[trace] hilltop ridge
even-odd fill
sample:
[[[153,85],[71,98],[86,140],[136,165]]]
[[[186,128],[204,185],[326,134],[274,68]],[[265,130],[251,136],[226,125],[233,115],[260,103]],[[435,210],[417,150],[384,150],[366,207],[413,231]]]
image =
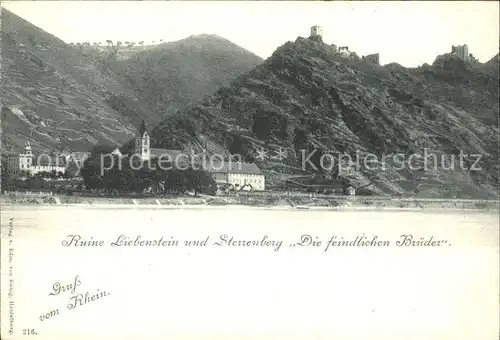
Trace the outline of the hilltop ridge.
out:
[[[128,82],[134,87],[135,93],[149,104],[157,114],[163,117],[174,114],[189,105],[216,91],[219,87],[227,85],[237,77],[247,72],[263,61],[261,58],[224,38],[209,34],[193,35],[193,36],[177,41],[163,43],[133,55],[128,59],[119,61],[119,66]]]

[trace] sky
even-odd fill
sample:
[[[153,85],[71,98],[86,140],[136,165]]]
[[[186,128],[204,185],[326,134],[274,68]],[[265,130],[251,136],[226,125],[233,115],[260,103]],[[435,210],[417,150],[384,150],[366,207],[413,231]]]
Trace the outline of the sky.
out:
[[[217,34],[264,58],[269,57],[277,47],[300,36],[309,37],[311,25],[323,26],[323,40],[327,43],[346,47],[360,55],[379,52],[382,64],[394,62],[410,67],[433,62],[436,56],[450,51],[452,45],[467,44],[471,53],[483,63],[497,54],[499,49],[499,3],[495,1],[468,1],[462,2],[446,1],[428,2],[394,1],[331,2],[305,1],[290,2],[286,1],[127,1],[3,1],[2,6],[66,42],[102,41],[110,39],[114,41],[143,41],[147,44],[161,39],[165,42],[179,40],[195,34]]]

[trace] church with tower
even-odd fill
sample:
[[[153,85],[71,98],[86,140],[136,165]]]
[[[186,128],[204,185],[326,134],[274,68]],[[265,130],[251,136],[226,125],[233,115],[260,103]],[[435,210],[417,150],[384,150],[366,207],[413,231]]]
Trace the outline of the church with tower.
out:
[[[186,169],[185,165],[191,165],[208,171],[212,176],[218,187],[228,186],[241,190],[265,190],[265,176],[255,163],[218,161],[214,163],[210,161],[204,162],[200,159],[189,159],[193,156],[189,150],[176,150],[156,148],[151,148],[150,134],[146,126],[145,121],[143,121],[140,126],[134,144],[134,160],[139,160],[143,163],[149,162],[154,159],[173,162],[175,166],[180,166]]]

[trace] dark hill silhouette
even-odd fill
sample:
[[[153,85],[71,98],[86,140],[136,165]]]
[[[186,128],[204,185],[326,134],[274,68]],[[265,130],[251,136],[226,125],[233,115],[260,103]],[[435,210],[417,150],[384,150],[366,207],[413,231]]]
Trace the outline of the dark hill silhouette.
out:
[[[75,149],[88,149],[96,143],[121,144],[134,135],[137,126],[142,119],[157,120],[148,108],[104,61],[97,57],[82,54],[80,51],[7,10],[2,9],[2,84],[0,88],[0,96],[2,104],[2,150],[23,148],[25,140],[29,140],[35,149],[56,149],[66,144]]]
[[[94,144],[121,145],[134,137],[141,121],[146,120],[150,126],[155,126],[167,112],[173,112],[215,91],[221,85],[228,83],[260,62],[260,58],[222,38],[207,35],[197,36],[147,49],[126,61],[118,61],[107,53],[100,53],[97,49],[72,46],[26,21],[10,11],[2,9],[2,84],[0,92],[3,129],[2,138],[2,149],[17,152],[23,147],[26,140],[30,140],[34,149],[47,150],[60,149],[63,144],[75,149],[88,150]]]
[[[136,54],[127,59],[118,62],[119,66],[130,83],[136,90],[137,95],[148,102],[158,115],[165,116],[173,114],[191,104],[214,92],[220,87],[228,84],[239,76],[249,71],[263,61],[261,58],[225,39],[214,35],[203,34],[189,37],[178,41],[165,43]]]

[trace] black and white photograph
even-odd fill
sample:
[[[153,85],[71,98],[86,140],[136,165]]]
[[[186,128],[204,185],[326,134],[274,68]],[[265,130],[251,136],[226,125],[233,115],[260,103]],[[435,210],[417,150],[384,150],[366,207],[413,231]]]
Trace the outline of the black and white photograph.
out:
[[[491,1],[4,1],[0,4],[1,234],[1,339],[372,339],[487,340],[499,338],[499,308],[499,2]]]

